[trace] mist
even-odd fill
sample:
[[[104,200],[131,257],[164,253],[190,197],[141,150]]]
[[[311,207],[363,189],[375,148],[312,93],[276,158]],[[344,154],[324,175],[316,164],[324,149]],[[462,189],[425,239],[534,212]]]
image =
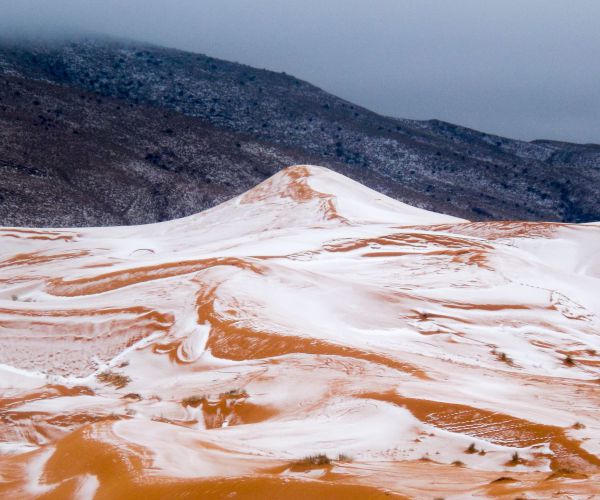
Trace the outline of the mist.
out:
[[[386,115],[413,119],[440,119],[492,133],[528,140],[547,139],[600,143],[600,3],[596,0],[453,0],[361,0],[199,0],[54,0],[0,0],[0,34],[11,37],[64,37],[85,33],[108,34],[192,51],[295,75],[339,96]]]

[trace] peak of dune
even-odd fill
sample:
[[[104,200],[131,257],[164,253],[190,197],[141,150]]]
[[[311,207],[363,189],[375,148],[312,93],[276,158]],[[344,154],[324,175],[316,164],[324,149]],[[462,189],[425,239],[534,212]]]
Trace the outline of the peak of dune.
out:
[[[393,498],[560,497],[565,490],[574,498],[600,496],[600,427],[597,419],[600,315],[600,226],[521,222],[470,222],[412,207],[384,196],[326,168],[302,165],[287,168],[240,196],[194,216],[157,224],[108,228],[47,229],[1,228],[0,240],[0,496],[72,498],[188,497]]]
[[[262,218],[268,221],[268,227],[273,228],[326,224],[328,223],[346,225],[370,223],[391,223],[401,226],[461,222],[462,219],[432,212],[397,201],[327,168],[309,165],[296,165],[284,169],[232,201],[214,209],[222,219],[227,219],[225,211],[231,211],[233,219],[237,219],[233,212],[241,214],[246,220],[254,219],[255,223]]]
[[[405,225],[421,223],[428,224],[448,222],[457,222],[463,220],[455,217],[439,214],[411,206],[388,197],[338,173],[323,167],[302,165],[289,167],[278,173],[257,187],[251,190],[241,198],[245,201],[262,201],[288,199],[298,203],[318,203],[325,218],[352,221],[390,222]]]

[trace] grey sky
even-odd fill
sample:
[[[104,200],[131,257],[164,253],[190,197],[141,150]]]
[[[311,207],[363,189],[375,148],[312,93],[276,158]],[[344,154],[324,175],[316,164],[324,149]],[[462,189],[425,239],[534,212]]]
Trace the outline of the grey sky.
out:
[[[383,114],[418,119],[438,118],[478,129],[524,139],[545,138],[600,143],[600,0],[175,0],[0,0],[0,30],[5,33],[60,33],[89,30],[128,37],[199,52],[260,67],[287,72]]]

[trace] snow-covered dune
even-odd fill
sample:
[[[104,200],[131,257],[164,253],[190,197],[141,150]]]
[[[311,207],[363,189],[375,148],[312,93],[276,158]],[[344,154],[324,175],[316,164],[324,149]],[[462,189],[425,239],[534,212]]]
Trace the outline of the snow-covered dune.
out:
[[[416,498],[553,497],[591,498],[600,492],[600,225],[502,222],[474,223],[404,205],[319,166],[290,167],[243,195],[203,213],[170,222],[134,227],[59,229],[0,228],[0,496],[7,497],[99,498],[191,496],[221,497],[364,498],[391,496]]]

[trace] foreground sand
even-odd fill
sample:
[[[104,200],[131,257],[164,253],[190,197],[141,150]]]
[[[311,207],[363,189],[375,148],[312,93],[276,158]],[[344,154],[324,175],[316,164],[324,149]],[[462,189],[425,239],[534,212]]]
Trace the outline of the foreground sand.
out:
[[[600,498],[600,226],[501,222],[473,223],[403,205],[325,169],[298,165],[285,170],[244,195],[197,216],[149,226],[60,230],[0,228],[0,496],[4,498],[224,498],[487,498]]]

